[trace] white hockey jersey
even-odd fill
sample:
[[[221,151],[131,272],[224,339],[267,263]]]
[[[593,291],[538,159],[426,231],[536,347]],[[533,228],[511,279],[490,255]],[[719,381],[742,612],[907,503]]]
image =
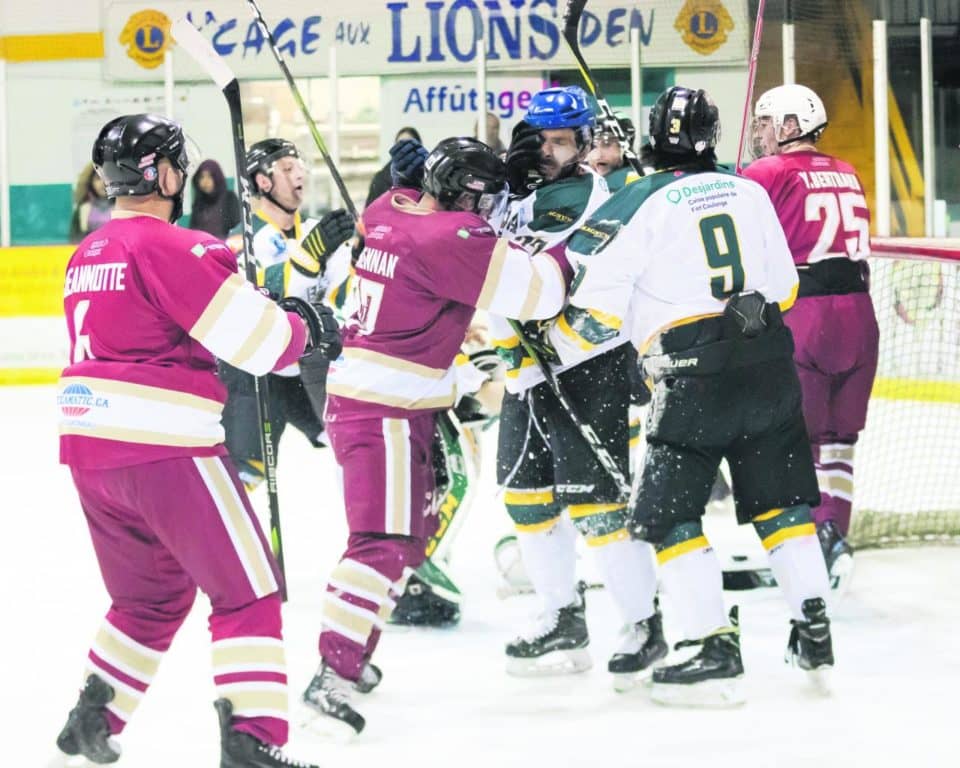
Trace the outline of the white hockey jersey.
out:
[[[689,173],[665,170],[624,187],[600,207],[568,242],[567,257],[578,264],[567,305],[547,334],[564,364],[587,358],[593,349],[626,333],[642,354],[658,334],[672,327],[722,313],[728,297],[742,290],[756,290],[786,311],[797,297],[798,277],[782,227],[765,189],[751,180],[723,171]]]
[[[320,223],[316,218],[302,219],[299,212],[295,213],[293,230],[286,232],[263,211],[255,211],[253,215],[253,251],[258,273],[258,284],[278,296],[294,296],[309,301],[319,298],[336,310],[334,303],[337,288],[346,281],[350,268],[350,249],[346,244],[335,250],[322,267],[301,245],[304,236]],[[227,242],[236,254],[242,247],[241,225],[233,230]],[[294,364],[274,373],[284,376],[299,375],[299,364]],[[296,268],[295,263],[301,265],[302,269]]]
[[[318,297],[329,303],[332,291],[345,280],[349,272],[350,250],[346,244],[335,250],[321,269],[315,258],[306,252],[301,245],[303,238],[319,223],[319,219],[311,218],[302,219],[298,211],[294,216],[294,226],[292,232],[285,232],[264,212],[258,211],[253,213],[253,248],[258,270],[258,282],[273,293],[282,296],[294,296],[310,301]],[[236,253],[242,243],[239,227],[232,233],[228,242]],[[293,263],[301,264],[304,269],[297,269]]]
[[[547,184],[525,198],[512,202],[502,224],[501,235],[522,246],[534,255],[569,238],[596,208],[610,197],[605,180],[586,166],[583,174]],[[490,325],[494,346],[507,364],[505,387],[511,393],[520,393],[545,380],[532,359],[525,352],[507,319],[490,315]],[[612,341],[596,348],[582,360],[598,354],[620,343]],[[554,366],[552,370],[559,372],[570,366]],[[571,261],[571,266],[576,270],[578,266],[577,261]]]

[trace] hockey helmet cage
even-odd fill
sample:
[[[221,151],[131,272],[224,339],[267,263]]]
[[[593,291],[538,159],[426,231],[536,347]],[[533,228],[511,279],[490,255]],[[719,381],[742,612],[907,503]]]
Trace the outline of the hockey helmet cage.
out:
[[[92,161],[104,183],[107,197],[147,195],[159,191],[157,164],[161,158],[165,158],[186,175],[190,166],[185,136],[180,124],[161,116],[150,114],[137,114],[118,117],[107,123],[101,130],[93,146]]]
[[[719,140],[720,130],[719,110],[704,89],[695,90],[675,85],[661,94],[650,112],[649,125],[649,141],[655,152],[676,155],[700,155],[716,146]]]
[[[496,212],[507,196],[506,166],[490,147],[474,138],[464,137],[451,137],[440,142],[428,156],[424,164],[423,190],[435,198],[444,208],[474,211],[488,217]]]
[[[258,173],[262,173],[272,178],[273,167],[276,161],[284,157],[301,158],[297,148],[291,141],[278,138],[268,138],[255,143],[249,147],[246,155],[245,169],[254,193],[260,194],[254,178]]]
[[[754,118],[768,117],[772,119],[775,133],[781,146],[796,141],[807,138],[817,141],[828,123],[825,107],[821,99],[811,88],[798,84],[787,84],[778,86],[763,93],[757,100],[754,111]],[[779,140],[780,131],[785,121],[791,117],[797,120],[800,131],[799,136],[782,141]]]

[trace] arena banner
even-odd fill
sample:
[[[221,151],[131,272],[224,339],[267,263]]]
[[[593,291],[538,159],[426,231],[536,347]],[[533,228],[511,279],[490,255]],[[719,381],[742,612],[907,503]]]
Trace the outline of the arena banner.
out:
[[[339,76],[416,74],[474,69],[479,49],[485,51],[488,70],[539,71],[576,66],[562,38],[564,0],[328,0],[320,4],[309,0],[272,0],[262,8],[280,49],[292,72],[299,77],[326,76],[332,47],[336,48],[336,64]],[[741,66],[746,64],[751,34],[745,0],[591,0],[581,21],[581,48],[591,68],[629,67],[629,32],[637,30],[644,66]],[[242,80],[280,77],[271,49],[245,3],[234,0],[167,2],[155,6],[144,0],[108,0],[104,13],[105,77],[123,81],[162,81],[165,52],[173,50],[175,78],[182,80],[206,79],[189,57],[177,55],[168,30],[173,19],[187,15]]]
[[[73,246],[8,247],[0,250],[0,340],[0,384],[32,384],[54,382],[67,362],[69,351],[69,342],[62,312],[62,298],[66,264],[73,251]]]

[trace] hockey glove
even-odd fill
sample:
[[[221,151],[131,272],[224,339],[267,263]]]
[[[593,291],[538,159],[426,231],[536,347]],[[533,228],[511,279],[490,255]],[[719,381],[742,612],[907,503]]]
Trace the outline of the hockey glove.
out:
[[[294,267],[308,276],[315,277],[323,271],[330,254],[353,235],[355,223],[353,219],[345,209],[336,209],[325,214],[317,224],[302,239],[300,245],[305,254],[315,261],[310,263],[307,259],[291,257],[291,262]],[[316,269],[311,274],[311,269]]]
[[[531,171],[536,171],[540,166],[542,159],[541,147],[543,142],[540,129],[530,125],[524,121],[520,121],[513,129],[511,143],[506,155],[505,161],[507,168],[507,180],[512,194],[522,196],[528,193],[528,178]]]
[[[304,321],[307,327],[309,336],[304,356],[316,354],[328,360],[335,360],[340,354],[342,350],[342,344],[338,325],[331,309],[325,305],[319,302],[312,304],[297,297],[290,296],[279,300],[278,305],[284,310],[298,314]]]
[[[561,361],[557,352],[547,338],[546,333],[552,321],[528,321],[520,326],[523,337],[524,347],[529,346],[544,364],[560,364]]]
[[[390,170],[392,186],[421,189],[424,172],[425,161],[430,152],[419,142],[413,139],[403,139],[392,146],[389,151],[391,156]]]

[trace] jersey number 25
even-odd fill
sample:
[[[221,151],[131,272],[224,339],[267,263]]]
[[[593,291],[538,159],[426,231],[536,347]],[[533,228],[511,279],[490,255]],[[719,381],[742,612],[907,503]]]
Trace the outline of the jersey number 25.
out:
[[[853,192],[818,192],[808,194],[805,201],[804,217],[807,222],[823,221],[823,225],[816,243],[806,259],[810,263],[835,257],[863,258],[869,254],[869,222],[867,218],[858,214],[857,209],[867,210],[866,198],[861,194]],[[837,239],[837,234],[842,226],[844,252],[830,252],[831,248]]]

